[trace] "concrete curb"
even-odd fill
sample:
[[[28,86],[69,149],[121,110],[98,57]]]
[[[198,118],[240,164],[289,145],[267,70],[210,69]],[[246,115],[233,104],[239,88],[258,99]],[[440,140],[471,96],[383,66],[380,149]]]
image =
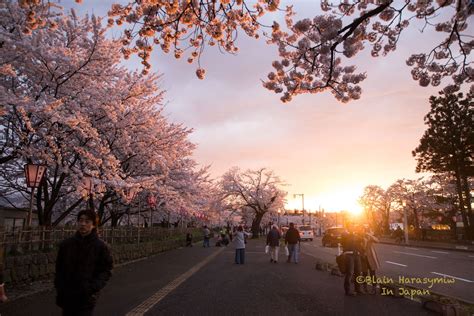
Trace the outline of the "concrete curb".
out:
[[[382,241],[377,242],[380,244],[384,244],[400,246],[415,247],[419,248],[436,249],[452,251],[466,252],[470,253],[474,253],[474,249],[455,248],[443,247],[431,246],[427,245],[410,245],[400,244],[392,242]],[[465,247],[467,248],[467,246],[456,246],[459,247]]]

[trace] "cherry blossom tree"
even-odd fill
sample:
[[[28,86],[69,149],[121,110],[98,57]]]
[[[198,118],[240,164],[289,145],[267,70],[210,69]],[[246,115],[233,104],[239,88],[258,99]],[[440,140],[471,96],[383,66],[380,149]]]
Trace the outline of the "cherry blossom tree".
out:
[[[195,146],[187,138],[192,131],[180,124],[169,123],[162,114],[163,91],[158,88],[159,75],[131,72],[121,66],[120,43],[106,38],[100,20],[93,17],[78,18],[73,11],[68,15],[46,15],[39,26],[29,27],[29,17],[48,10],[31,10],[35,2],[25,7],[11,2],[1,3],[0,55],[0,81],[2,112],[0,119],[1,144],[0,161],[3,185],[11,191],[25,191],[22,175],[22,164],[28,161],[47,164],[48,168],[45,178],[36,194],[36,207],[41,225],[57,225],[82,204],[88,194],[83,184],[85,176],[92,177],[94,199],[103,223],[110,220],[116,225],[126,207],[115,209],[109,206],[120,204],[126,189],[135,189],[140,192],[138,202],[151,192],[156,192],[171,205],[173,213],[184,207],[192,208],[203,202],[201,192],[205,171],[197,170],[197,163],[190,157]],[[67,201],[65,209],[57,207],[59,201]],[[58,212],[53,220],[54,210]]]
[[[285,28],[275,21],[272,26],[266,26],[261,23],[264,14],[278,10],[280,0],[259,0],[252,4],[245,0],[185,1],[134,1],[124,5],[114,4],[109,12],[109,25],[127,25],[122,41],[124,58],[136,53],[141,58],[145,74],[151,68],[150,57],[153,48],[161,49],[165,53],[173,53],[176,58],[185,58],[190,63],[197,62],[196,75],[203,80],[206,71],[199,61],[206,46],[216,46],[222,51],[234,54],[239,50],[236,44],[237,35],[243,32],[251,37],[258,38],[263,34],[270,44],[277,45],[280,59],[271,63],[275,70],[269,73],[263,87],[282,95],[281,100],[288,103],[297,94],[331,91],[338,100],[345,102],[360,98],[362,91],[360,84],[366,77],[366,73],[356,72],[356,66],[348,63],[348,59],[355,57],[369,45],[373,57],[384,56],[395,50],[402,33],[410,28],[421,28],[422,33],[437,32],[446,35],[440,42],[434,42],[430,51],[413,53],[407,60],[407,65],[412,68],[412,77],[422,86],[439,86],[445,77],[451,77],[451,82],[446,87],[447,91],[459,90],[461,85],[472,83],[474,76],[471,55],[473,40],[468,30],[468,18],[474,13],[469,0],[385,1],[341,1],[334,4],[329,1],[321,1],[322,14],[296,21],[293,6],[286,7]]]
[[[432,196],[428,193],[429,189],[427,185],[428,180],[422,177],[417,179],[400,179],[391,185],[387,190],[390,194],[393,202],[392,207],[402,215],[406,207],[408,218],[408,224],[413,225],[416,234],[418,234],[422,225],[426,223],[426,215],[433,210],[435,202]]]
[[[0,126],[7,137],[3,138],[1,159],[3,163],[13,162],[10,166],[21,167],[22,162],[45,163],[48,167],[47,174],[36,194],[36,205],[40,224],[50,224],[54,206],[62,195],[72,193],[79,187],[85,171],[92,175],[102,169],[109,179],[116,177],[117,161],[107,148],[94,125],[94,114],[101,100],[106,100],[103,87],[113,82],[114,72],[113,65],[119,63],[120,59],[117,55],[117,43],[105,39],[99,20],[93,17],[78,18],[74,15],[54,17],[55,28],[39,28],[25,35],[24,26],[28,22],[27,11],[11,3],[4,3],[1,18],[1,61],[3,72],[1,72],[1,102],[4,106],[4,114],[0,119]],[[76,201],[71,205],[76,207],[82,198],[80,192],[76,192]],[[60,190],[67,187],[64,192]]]
[[[389,222],[390,218],[390,214],[392,202],[392,197],[389,191],[384,189],[379,186],[373,185],[369,185],[364,188],[363,195],[360,197],[359,202],[364,208],[367,220],[371,224],[373,231],[380,231],[384,233],[388,233],[390,229]]]
[[[427,193],[432,199],[432,209],[425,214],[433,220],[441,224],[445,224],[450,225],[454,232],[456,222],[455,220],[459,211],[459,202],[456,190],[456,186],[454,177],[448,173],[441,174],[436,174],[430,177],[425,183],[427,189]]]
[[[234,167],[224,174],[220,182],[220,188],[224,203],[228,209],[237,209],[251,211],[253,213],[252,220],[252,232],[254,237],[258,237],[261,220],[266,213],[278,210],[284,206],[284,199],[287,193],[280,188],[284,183],[275,175],[273,171],[263,168],[256,170],[241,171],[238,167]]]

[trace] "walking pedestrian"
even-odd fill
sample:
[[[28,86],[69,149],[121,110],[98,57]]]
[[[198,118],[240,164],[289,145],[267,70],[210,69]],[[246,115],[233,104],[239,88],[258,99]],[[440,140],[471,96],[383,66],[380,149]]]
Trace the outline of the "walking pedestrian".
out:
[[[271,231],[267,234],[267,238],[266,245],[270,247],[271,260],[269,261],[272,263],[277,263],[278,261],[279,245],[279,241],[281,237],[281,235],[276,225],[273,225]]]
[[[238,264],[244,264],[245,262],[245,245],[246,241],[245,240],[249,233],[246,232],[240,224],[235,232],[233,237],[233,241],[235,248],[235,263]]]
[[[7,299],[5,288],[4,286],[4,282],[3,265],[0,271],[0,302],[3,303],[7,301],[8,301],[8,297]]]
[[[297,264],[298,262],[300,242],[301,240],[299,231],[296,229],[294,223],[290,223],[290,226],[285,236],[285,245],[287,245],[289,252],[288,259],[287,257],[287,262],[290,263],[292,259],[294,263]]]
[[[210,235],[211,233],[207,226],[208,225],[205,225],[203,231],[203,247],[210,247]]]
[[[192,247],[192,239],[193,237],[191,233],[187,233],[186,236],[186,247]]]
[[[355,233],[352,226],[350,226],[347,232],[342,235],[342,244],[343,252],[345,259],[345,271],[344,286],[345,294],[349,296],[355,296],[355,294],[363,294],[360,288],[360,284],[357,280],[357,276],[359,276],[361,272],[361,257],[360,259],[361,248],[362,248],[360,239]],[[355,293],[351,289],[351,283],[355,284],[354,285]]]
[[[397,226],[396,230],[394,232],[395,242],[400,243],[403,241],[404,241],[404,233],[402,229],[401,230],[400,226]]]
[[[63,309],[63,316],[81,316],[92,315],[95,306],[101,289],[104,288],[111,276],[111,272],[113,265],[113,260],[109,248],[106,243],[99,238],[97,233],[98,217],[96,213],[92,210],[84,210],[79,212],[77,216],[78,226],[78,230],[74,236],[65,240],[60,244],[56,261],[56,272],[54,282],[57,293],[56,304]]]
[[[363,251],[361,261],[362,275],[365,277],[370,276],[374,281],[376,276],[374,272],[380,268],[380,264],[374,245],[374,243],[380,242],[379,241],[368,228],[362,238],[362,246]],[[373,284],[373,291],[370,292],[370,294],[376,294],[376,284]],[[364,282],[364,288],[365,292],[369,293],[367,286],[367,282]]]

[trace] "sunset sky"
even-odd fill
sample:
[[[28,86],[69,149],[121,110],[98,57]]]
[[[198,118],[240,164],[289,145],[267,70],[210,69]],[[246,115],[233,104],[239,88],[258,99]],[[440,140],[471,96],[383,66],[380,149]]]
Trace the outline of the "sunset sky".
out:
[[[272,69],[271,62],[276,59],[277,47],[266,45],[264,40],[250,39],[241,33],[237,42],[240,52],[235,56],[220,53],[217,48],[207,47],[201,60],[201,66],[206,69],[206,80],[200,80],[195,76],[196,64],[188,64],[185,58],[178,60],[155,49],[152,60],[153,70],[163,74],[162,86],[166,91],[166,112],[172,122],[180,122],[195,130],[190,139],[198,145],[194,157],[202,165],[211,165],[212,176],[218,177],[234,165],[243,169],[264,167],[272,169],[287,183],[288,199],[287,208],[301,208],[301,197],[293,198],[293,194],[302,192],[305,196],[305,209],[316,210],[319,206],[327,210],[354,209],[365,185],[379,185],[385,188],[399,178],[415,178],[415,160],[411,155],[425,129],[423,118],[429,110],[428,98],[441,88],[422,88],[412,79],[405,61],[410,54],[425,51],[433,38],[430,32],[421,36],[417,29],[402,34],[397,51],[384,58],[371,59],[369,49],[349,61],[357,64],[358,70],[367,71],[368,77],[362,84],[363,94],[361,99],[347,104],[338,103],[330,93],[296,96],[290,104],[281,103],[279,96],[263,88],[261,82]],[[84,0],[82,5],[75,5],[72,0],[61,2],[66,7],[74,6],[80,15],[87,11],[102,16],[113,1],[100,1]],[[295,11],[299,13],[296,18],[312,17],[320,12],[319,1],[293,1]],[[132,69],[140,67],[138,63],[131,62],[126,65]],[[120,31],[116,30],[111,35],[117,37]]]

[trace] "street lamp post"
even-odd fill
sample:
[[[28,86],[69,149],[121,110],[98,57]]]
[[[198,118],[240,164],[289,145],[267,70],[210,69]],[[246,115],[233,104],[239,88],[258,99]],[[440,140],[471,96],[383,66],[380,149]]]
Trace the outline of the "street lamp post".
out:
[[[26,180],[27,187],[31,188],[30,202],[30,206],[28,214],[26,223],[24,223],[24,227],[30,227],[32,219],[32,213],[34,193],[34,189],[40,186],[40,184],[46,169],[46,165],[38,165],[29,163],[24,165],[24,169]]]
[[[293,197],[296,198],[297,196],[301,196],[302,198],[302,209],[303,215],[303,219],[302,221],[304,226],[305,211],[304,206],[304,194],[294,194]]]
[[[402,203],[403,208],[404,212],[404,228],[405,244],[408,245],[409,245],[408,226],[407,215],[407,211],[406,204],[407,204],[405,200],[403,200]]]

